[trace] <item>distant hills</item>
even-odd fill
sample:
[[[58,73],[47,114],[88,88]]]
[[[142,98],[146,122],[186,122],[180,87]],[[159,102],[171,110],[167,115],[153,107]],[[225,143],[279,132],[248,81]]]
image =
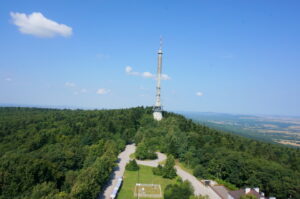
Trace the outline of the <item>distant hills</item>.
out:
[[[198,112],[180,112],[180,113],[193,120],[199,123],[221,130],[248,137],[269,142],[273,142],[287,145],[296,147],[300,147],[300,117],[290,116],[273,116],[253,115],[231,114],[220,113]]]

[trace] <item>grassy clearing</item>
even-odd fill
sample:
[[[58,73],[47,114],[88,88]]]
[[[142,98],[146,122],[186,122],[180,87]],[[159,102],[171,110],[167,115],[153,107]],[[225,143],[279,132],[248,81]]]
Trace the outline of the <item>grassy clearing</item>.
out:
[[[135,187],[136,183],[149,184],[160,184],[161,186],[162,192],[167,185],[176,183],[176,179],[171,179],[173,180],[162,178],[163,177],[153,175],[152,170],[153,167],[144,166],[142,165],[138,165],[140,166],[139,175],[139,182],[138,179],[138,171],[125,171],[123,179],[124,181],[121,189],[118,196],[118,199],[135,199],[134,195]],[[150,199],[148,198],[142,198],[145,199]]]
[[[161,186],[157,184],[137,184],[135,188],[135,193],[134,193],[136,197],[139,196],[141,198],[145,198],[149,197],[156,198],[161,198],[162,196]]]

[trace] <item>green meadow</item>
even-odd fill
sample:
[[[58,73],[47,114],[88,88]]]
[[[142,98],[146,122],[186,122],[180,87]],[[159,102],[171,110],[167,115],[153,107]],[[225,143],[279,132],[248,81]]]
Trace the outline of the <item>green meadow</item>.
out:
[[[123,184],[117,198],[120,199],[134,199],[138,197],[134,197],[134,192],[136,183],[149,184],[161,184],[162,194],[163,196],[163,191],[165,187],[169,184],[173,184],[176,183],[176,179],[167,179],[163,178],[160,176],[153,175],[152,170],[153,167],[143,166],[144,165],[139,165],[140,168],[139,171],[125,171],[123,179]],[[145,199],[150,199],[148,198],[142,198]]]

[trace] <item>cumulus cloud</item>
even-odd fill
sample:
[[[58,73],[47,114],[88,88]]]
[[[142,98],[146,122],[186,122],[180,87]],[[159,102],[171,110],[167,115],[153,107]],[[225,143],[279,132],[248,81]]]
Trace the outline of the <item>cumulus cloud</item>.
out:
[[[72,35],[72,28],[64,24],[60,24],[52,20],[46,18],[42,13],[38,12],[33,12],[32,14],[28,14],[15,12],[11,12],[10,14],[12,18],[14,24],[19,27],[19,31],[24,34],[28,34],[40,37],[53,37],[58,35],[66,37]]]
[[[130,66],[126,66],[125,68],[125,72],[129,75],[141,76],[139,75],[142,75],[138,72],[133,71],[133,68]]]
[[[170,80],[171,78],[166,74],[162,74],[161,77],[162,80]]]
[[[104,95],[110,93],[110,90],[109,89],[101,88],[99,89],[98,89],[96,93],[100,95]]]
[[[196,92],[196,96],[203,96],[203,93],[201,92]]]
[[[145,78],[149,78],[156,79],[156,75],[149,72],[138,72],[134,71],[132,67],[130,66],[126,66],[125,69],[126,74],[129,75],[140,76]],[[161,77],[162,80],[170,80],[171,78],[166,74],[162,74]]]
[[[143,77],[148,78],[155,78],[155,75],[149,72],[143,72],[142,75]]]
[[[77,85],[75,83],[71,82],[66,82],[65,85],[67,87],[75,87]]]
[[[9,77],[8,77],[3,80],[7,81],[11,81],[13,80]]]
[[[68,87],[66,88],[73,92],[74,95],[77,95],[86,93],[89,91],[85,88],[81,88],[83,87],[78,86],[73,82],[67,82],[63,85],[65,85],[65,87]]]

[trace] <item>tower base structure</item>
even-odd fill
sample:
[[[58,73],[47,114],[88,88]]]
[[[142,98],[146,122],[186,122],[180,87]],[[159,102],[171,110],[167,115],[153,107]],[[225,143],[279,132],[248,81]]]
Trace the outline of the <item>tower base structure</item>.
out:
[[[154,111],[153,114],[154,119],[158,121],[162,120],[163,116],[162,117],[162,112],[160,111]]]

